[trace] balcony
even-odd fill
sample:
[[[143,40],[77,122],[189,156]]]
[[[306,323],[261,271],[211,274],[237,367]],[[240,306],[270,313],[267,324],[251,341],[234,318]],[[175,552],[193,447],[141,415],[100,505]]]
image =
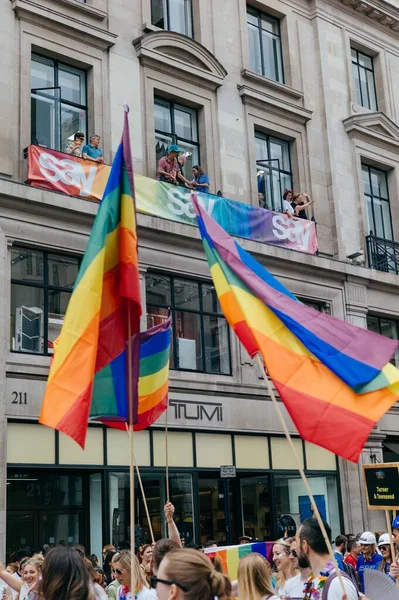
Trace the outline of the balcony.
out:
[[[389,240],[375,236],[371,230],[370,234],[366,238],[368,261],[369,267],[383,272],[399,274],[399,242]]]

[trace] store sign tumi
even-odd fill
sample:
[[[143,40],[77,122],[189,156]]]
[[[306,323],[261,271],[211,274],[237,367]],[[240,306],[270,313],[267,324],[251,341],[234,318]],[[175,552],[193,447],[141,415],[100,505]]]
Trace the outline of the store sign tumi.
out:
[[[386,464],[368,465],[363,466],[368,507],[370,510],[394,510],[399,508],[399,463],[384,463]]]

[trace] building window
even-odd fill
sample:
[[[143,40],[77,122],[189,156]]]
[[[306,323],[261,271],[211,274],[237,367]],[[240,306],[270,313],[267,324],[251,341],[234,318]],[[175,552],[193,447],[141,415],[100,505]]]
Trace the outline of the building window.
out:
[[[368,229],[373,235],[386,240],[393,240],[393,232],[389,197],[387,176],[386,172],[375,168],[368,165],[362,164],[363,186],[365,199],[367,204],[368,224]]]
[[[13,351],[34,353],[47,355],[53,353],[53,343],[60,333],[67,307],[78,271],[79,262],[78,258],[30,249],[13,247],[11,253],[11,347]]]
[[[383,317],[379,317],[371,315],[367,315],[367,326],[368,330],[378,333],[387,337],[394,340],[399,340],[399,321]],[[390,362],[399,368],[399,348]]]
[[[200,163],[200,146],[198,140],[198,123],[197,110],[159,98],[155,98],[155,124],[156,156],[157,164],[161,157],[166,155],[169,145],[173,144],[177,144],[182,150],[188,154],[184,175],[190,180],[192,167]]]
[[[356,94],[356,100],[358,104],[373,111],[378,111],[377,104],[373,58],[353,48],[351,49],[352,63],[352,70],[354,79]]]
[[[31,142],[56,150],[65,151],[70,137],[79,130],[87,136],[87,109],[86,72],[43,56],[32,54],[31,67]]]
[[[281,38],[279,20],[255,9],[251,7],[247,6],[247,19],[249,42],[250,66],[251,70],[273,80],[284,83]]]
[[[151,21],[153,25],[163,29],[180,33],[192,38],[193,34],[192,5],[192,0],[151,0]]]
[[[149,274],[146,278],[147,312],[147,323],[149,328],[167,319],[169,306],[171,310],[173,325],[173,341],[171,353],[171,368],[229,375],[231,374],[230,336],[227,322],[221,311],[215,289],[211,284],[156,274]]]
[[[282,196],[285,189],[292,189],[292,178],[289,142],[262,133],[256,132],[255,135],[257,167],[258,194],[260,205],[271,210],[280,212],[282,209]]]

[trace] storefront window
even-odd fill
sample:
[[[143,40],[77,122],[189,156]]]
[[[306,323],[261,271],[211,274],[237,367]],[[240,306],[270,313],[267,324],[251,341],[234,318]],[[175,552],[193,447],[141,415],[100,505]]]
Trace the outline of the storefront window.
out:
[[[269,477],[251,477],[241,479],[242,517],[244,534],[260,540],[272,540],[271,519],[271,505],[269,489]]]
[[[231,528],[234,524],[233,520],[234,508],[230,481],[214,478],[199,478],[199,502],[200,524],[200,543],[205,544],[210,540],[216,541],[220,546],[232,543],[228,538],[227,533],[229,527],[231,530],[231,540],[235,540],[236,536],[235,531]],[[226,517],[226,509],[225,498],[226,486],[228,486],[229,494],[230,519]]]
[[[170,486],[171,500],[175,508],[175,521],[179,530],[180,534],[184,536],[186,544],[192,542],[194,534],[193,525],[194,520],[193,507],[192,484],[192,476],[189,474],[173,474],[170,478]]]
[[[291,516],[294,521],[297,529],[305,519],[313,516],[312,507],[300,476],[284,476],[274,476],[274,483],[276,503],[277,537],[283,537],[287,529],[288,519],[283,519],[284,516]],[[340,524],[336,477],[332,476],[310,476],[308,478],[313,495],[323,520],[328,522],[331,527],[333,540],[340,532]],[[292,531],[286,532],[290,535]]]

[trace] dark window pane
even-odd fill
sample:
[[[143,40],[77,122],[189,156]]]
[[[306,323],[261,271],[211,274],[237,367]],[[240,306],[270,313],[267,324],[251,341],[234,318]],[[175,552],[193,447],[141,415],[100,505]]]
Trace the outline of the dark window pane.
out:
[[[186,309],[198,310],[200,309],[199,300],[199,288],[197,283],[192,281],[176,279],[174,281],[174,306]]]
[[[44,91],[37,91],[31,94],[31,142],[37,144],[47,147],[58,150],[60,149],[59,129],[60,125],[60,115],[59,88],[55,88]]]
[[[44,260],[43,253],[38,251],[22,248],[12,248],[11,255],[11,278],[21,281],[39,283],[43,283],[44,269]]]
[[[61,99],[76,104],[86,105],[86,77],[85,72],[65,65],[60,65],[58,74],[59,84],[61,88]]]
[[[217,296],[216,291],[214,286],[209,284],[202,284],[202,288],[203,308],[204,312],[222,313],[220,306]]]
[[[31,76],[31,89],[46,88],[50,88],[54,87],[54,62],[50,59],[42,57],[36,55],[32,55]]]
[[[48,279],[49,285],[63,287],[72,289],[74,285],[78,272],[79,263],[77,258],[59,255],[49,254],[48,257]]]
[[[71,293],[52,290],[48,290],[48,353],[53,353],[53,343],[60,333],[64,320],[64,318],[71,295]]]
[[[166,27],[165,19],[164,14],[164,4],[163,0],[151,0],[151,20],[152,24],[160,28],[165,29]]]
[[[167,277],[161,275],[157,275],[147,275],[146,280],[146,291],[147,303],[164,305],[169,307],[171,303],[170,286],[170,279]]]
[[[260,540],[272,540],[271,522],[272,500],[269,493],[269,482],[267,477],[257,477],[245,478],[241,479],[241,495],[243,499],[243,534],[251,537],[255,537]]]
[[[11,289],[11,350],[39,353],[44,353],[44,290],[40,288],[35,287],[12,284]]]
[[[247,7],[247,20],[248,24],[251,24],[257,27],[258,27],[258,16],[257,12],[253,10],[249,7]]]
[[[176,319],[175,323],[176,331],[176,367],[189,370],[203,370],[202,352],[201,343],[201,335],[200,316],[196,314],[179,311],[175,311]]]
[[[372,331],[376,333],[380,333],[379,323],[379,319],[376,317],[369,315],[367,317],[367,328]]]
[[[170,110],[170,106],[168,103],[156,100],[154,108],[155,129],[167,133],[172,132],[171,119]]]
[[[80,108],[62,104],[61,107],[61,149],[63,152],[67,148],[69,139],[78,131],[85,133],[86,131],[86,110]]]
[[[212,372],[228,374],[230,370],[229,357],[229,332],[227,323],[224,317],[208,316],[204,315],[204,322],[205,357],[205,367],[207,372]]]

